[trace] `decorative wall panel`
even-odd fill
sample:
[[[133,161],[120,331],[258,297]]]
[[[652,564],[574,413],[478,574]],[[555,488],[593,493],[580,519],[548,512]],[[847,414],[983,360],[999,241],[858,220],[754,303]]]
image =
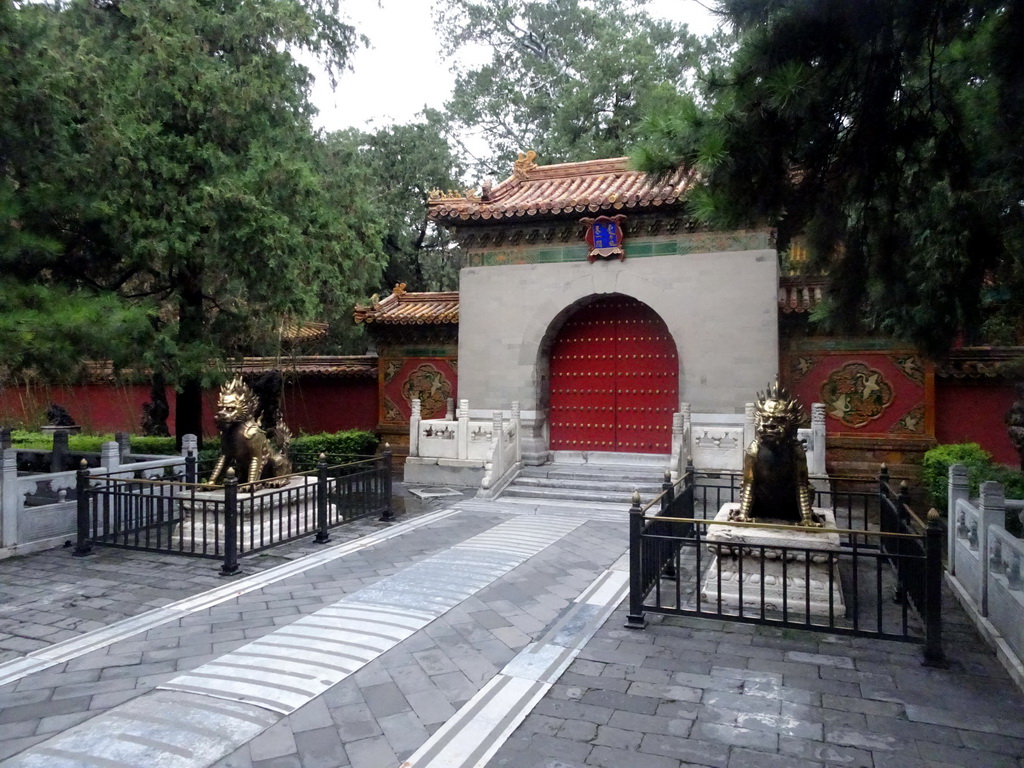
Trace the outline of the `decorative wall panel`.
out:
[[[422,419],[442,418],[446,411],[447,399],[457,397],[457,367],[454,359],[438,357],[410,357],[383,358],[380,363],[381,389],[381,424],[408,424],[411,413],[411,400],[420,398]]]
[[[784,353],[782,377],[792,393],[807,407],[814,402],[825,403],[828,434],[845,434],[869,436],[931,437],[935,431],[931,419],[934,383],[929,368],[917,353],[889,350],[805,350]]]

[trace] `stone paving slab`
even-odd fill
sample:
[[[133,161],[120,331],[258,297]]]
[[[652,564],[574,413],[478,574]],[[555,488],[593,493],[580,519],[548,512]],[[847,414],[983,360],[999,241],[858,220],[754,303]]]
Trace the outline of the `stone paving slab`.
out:
[[[0,560],[0,664],[56,643],[75,638],[122,620],[223,585],[226,579],[220,575],[218,560],[94,546],[92,555],[82,558],[72,557],[70,542],[64,547]],[[261,572],[325,549],[308,537],[239,559],[241,576]],[[331,529],[329,546],[355,540],[393,525],[370,517]],[[395,502],[395,524],[443,507],[439,502],[422,502],[400,495]]]
[[[949,670],[922,668],[918,646],[701,619],[650,616],[647,630],[624,630],[625,610],[621,605],[541,694],[524,705],[523,719],[485,764],[519,768],[739,766],[803,768],[840,765],[876,768],[1024,767],[1024,699],[954,602],[946,599],[946,648],[952,662]],[[74,728],[90,729],[94,718],[127,702],[150,702],[170,693],[153,689],[414,565],[465,540],[521,515],[584,518],[575,529],[291,713],[282,717],[214,764],[220,768],[317,767],[396,768],[461,720],[474,727],[468,715],[502,675],[524,669],[521,655],[540,638],[561,637],[574,625],[566,611],[619,559],[625,548],[625,513],[471,501],[451,518],[195,612],[0,687],[0,762]],[[93,607],[106,620],[125,609],[112,599],[113,608]],[[56,598],[31,610],[56,614],[60,590]],[[29,611],[28,623],[49,626]],[[151,721],[159,721],[159,711],[147,711]]]

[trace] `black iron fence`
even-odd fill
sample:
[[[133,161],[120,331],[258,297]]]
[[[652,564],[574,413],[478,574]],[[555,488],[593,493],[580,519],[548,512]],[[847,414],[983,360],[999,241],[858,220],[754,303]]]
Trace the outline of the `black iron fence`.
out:
[[[666,484],[661,495],[643,508],[637,495],[630,511],[630,608],[626,626],[642,628],[646,613],[689,615],[922,643],[926,664],[944,665],[941,637],[941,590],[943,533],[936,518],[924,524],[908,506],[906,489],[893,495],[884,470],[875,491],[857,489],[852,481],[835,480],[818,491],[815,506],[833,509],[837,526],[827,532],[795,526],[713,520],[722,505],[738,501],[740,484],[733,475],[709,477],[690,468],[676,485]]]
[[[315,542],[327,543],[330,529],[353,520],[374,516],[386,521],[392,519],[392,475],[390,450],[381,455],[332,465],[322,455],[314,471],[285,476],[281,487],[266,487],[260,483],[240,483],[231,469],[220,485],[201,484],[195,458],[188,456],[181,476],[155,480],[135,478],[122,473],[98,474],[83,466],[77,477],[77,543],[74,554],[80,556],[90,554],[92,546],[107,546],[217,559],[224,561],[220,572],[226,575],[237,572],[239,557],[306,536],[315,536]]]

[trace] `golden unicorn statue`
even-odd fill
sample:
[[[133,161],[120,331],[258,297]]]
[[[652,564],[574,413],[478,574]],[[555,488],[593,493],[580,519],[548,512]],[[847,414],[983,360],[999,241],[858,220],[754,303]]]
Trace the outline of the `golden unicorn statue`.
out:
[[[288,482],[281,477],[291,473],[291,463],[286,452],[292,437],[283,420],[279,420],[273,429],[272,439],[261,427],[257,418],[259,405],[259,398],[240,376],[236,376],[221,387],[218,399],[218,408],[215,418],[220,434],[221,454],[207,484],[215,484],[227,466],[234,464],[242,482],[253,483],[261,480],[264,487],[280,487]]]
[[[764,393],[758,393],[755,409],[755,438],[745,451],[743,465],[743,479],[739,509],[730,516],[733,521],[752,522],[759,518],[777,519],[808,527],[822,527],[824,523],[812,510],[813,489],[810,484],[805,449],[797,434],[798,427],[803,418],[802,407],[777,382]]]

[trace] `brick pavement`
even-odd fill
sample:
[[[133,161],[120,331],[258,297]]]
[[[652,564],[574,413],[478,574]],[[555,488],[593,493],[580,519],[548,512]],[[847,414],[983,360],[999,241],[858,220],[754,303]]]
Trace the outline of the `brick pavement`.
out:
[[[521,768],[747,766],[800,768],[829,765],[923,768],[1024,766],[1024,699],[954,605],[948,604],[946,640],[952,664],[948,671],[921,668],[917,646],[712,621],[654,617],[645,631],[625,630],[621,606],[601,627],[485,765]],[[280,768],[284,766],[378,768],[397,766],[443,732],[445,724],[471,709],[488,682],[566,616],[566,608],[618,559],[626,546],[623,526],[606,515],[589,515],[583,524],[304,705],[213,764],[222,768]],[[153,688],[318,610],[517,515],[569,514],[564,510],[474,503],[450,517],[124,639],[0,687],[0,760],[21,759],[59,734],[124,704],[170,694]],[[158,605],[224,583],[211,563],[173,560],[167,569],[208,569],[213,575],[171,576],[138,584],[136,593]],[[47,617],[76,609],[62,596],[44,603],[46,569],[40,569],[34,592],[15,597]],[[98,606],[100,624],[131,613],[132,600]],[[107,572],[137,578],[136,566],[120,568],[112,555]],[[45,562],[85,562],[56,551]],[[64,765],[51,755],[45,765]],[[58,583],[76,583],[63,573]],[[68,631],[89,632],[81,624]]]
[[[0,663],[95,630],[224,584],[217,560],[97,547],[85,559],[70,556],[70,540],[66,547],[0,560]],[[257,573],[323,550],[308,537],[240,559],[241,576]],[[389,526],[376,520],[367,518],[331,530],[330,545],[351,541]],[[424,503],[406,494],[396,497],[395,522],[412,519],[440,506],[438,502]]]

